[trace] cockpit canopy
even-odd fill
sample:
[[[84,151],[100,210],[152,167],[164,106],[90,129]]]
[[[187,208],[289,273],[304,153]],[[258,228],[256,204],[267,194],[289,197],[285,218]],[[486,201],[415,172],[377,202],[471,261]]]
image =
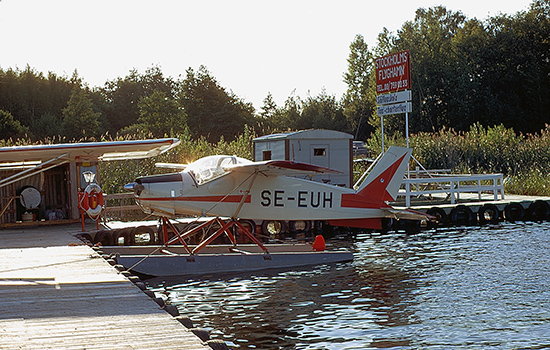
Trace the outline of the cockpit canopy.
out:
[[[246,159],[235,156],[221,155],[214,155],[202,158],[188,165],[184,171],[189,173],[194,177],[198,185],[200,185],[219,177],[229,172],[229,166],[239,164],[247,164],[252,163],[251,161]]]

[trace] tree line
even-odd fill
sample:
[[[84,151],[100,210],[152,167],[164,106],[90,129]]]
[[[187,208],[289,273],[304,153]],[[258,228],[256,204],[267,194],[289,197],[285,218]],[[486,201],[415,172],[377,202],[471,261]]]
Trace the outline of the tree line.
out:
[[[133,69],[127,76],[108,81],[101,87],[90,88],[75,71],[71,77],[59,76],[51,72],[45,75],[28,66],[23,69],[0,69],[0,138],[4,144],[10,139],[69,141],[98,139],[107,135],[114,137],[129,135],[161,137],[168,135],[188,134],[195,138],[204,137],[211,143],[222,139],[233,140],[247,126],[258,134],[313,128],[332,129],[350,133],[360,140],[377,137],[381,119],[376,114],[376,93],[374,58],[404,50],[411,51],[413,112],[408,115],[410,133],[437,132],[443,129],[466,131],[476,123],[483,126],[502,125],[519,133],[539,133],[549,121],[550,91],[550,0],[534,0],[528,10],[511,15],[497,15],[484,20],[468,19],[460,12],[450,11],[441,6],[417,10],[413,20],[405,22],[396,34],[382,29],[375,47],[369,48],[360,34],[350,44],[347,71],[342,74],[347,87],[346,93],[338,98],[325,92],[304,98],[294,95],[289,96],[282,106],[278,106],[269,93],[259,110],[220,84],[206,67],[189,68],[181,78],[166,77],[157,65],[141,73]],[[404,133],[404,119],[401,114],[384,118],[385,133],[398,135]]]

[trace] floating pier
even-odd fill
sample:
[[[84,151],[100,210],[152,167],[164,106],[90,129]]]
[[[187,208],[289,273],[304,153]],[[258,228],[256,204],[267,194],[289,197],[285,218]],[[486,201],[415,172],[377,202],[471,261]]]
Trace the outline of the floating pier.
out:
[[[512,195],[508,194],[502,199],[491,199],[484,198],[480,199],[478,195],[468,194],[462,194],[460,199],[451,204],[447,198],[424,198],[411,201],[410,208],[437,217],[437,222],[431,226],[442,227],[464,225],[477,225],[494,224],[504,221],[512,222],[523,221],[541,221],[550,220],[550,197],[543,197]],[[404,202],[397,202],[392,204],[398,208],[406,206]]]
[[[76,226],[65,225],[0,230],[0,349],[211,349],[207,342],[203,341],[170,314],[126,277],[120,273],[95,251],[70,234],[69,230],[77,231]]]

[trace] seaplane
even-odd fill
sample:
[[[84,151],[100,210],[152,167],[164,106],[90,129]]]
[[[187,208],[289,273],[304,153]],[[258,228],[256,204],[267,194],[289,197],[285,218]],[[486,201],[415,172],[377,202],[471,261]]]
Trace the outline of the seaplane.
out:
[[[125,189],[133,191],[137,203],[144,212],[158,216],[162,222],[164,245],[152,251],[144,251],[142,247],[119,255],[119,263],[136,272],[147,275],[162,276],[265,269],[350,261],[354,258],[350,251],[327,251],[322,236],[317,236],[313,244],[269,244],[261,241],[244,222],[326,221],[331,225],[381,230],[383,218],[427,219],[425,214],[410,210],[396,209],[387,203],[396,199],[411,153],[411,149],[392,146],[384,154],[356,189],[336,186],[311,180],[309,175],[324,173],[338,173],[334,170],[310,164],[281,160],[274,160],[255,162],[235,156],[219,155],[205,157],[187,165],[160,164],[160,166],[179,168],[180,172],[139,177],[135,182],[126,185]],[[211,217],[202,224],[181,232],[170,221],[180,216]],[[190,238],[215,224],[217,228],[194,246],[188,244]],[[227,247],[213,246],[205,247],[224,234],[230,241]],[[251,244],[237,245],[236,232],[248,239]],[[169,229],[174,237],[169,237]]]

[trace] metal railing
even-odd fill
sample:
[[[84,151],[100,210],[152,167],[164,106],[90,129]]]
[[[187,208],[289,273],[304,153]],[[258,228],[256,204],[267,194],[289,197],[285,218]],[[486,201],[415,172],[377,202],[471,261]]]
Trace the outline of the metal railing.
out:
[[[503,174],[477,174],[455,175],[421,171],[418,170],[409,172],[409,176],[403,180],[403,184],[404,190],[400,190],[399,196],[405,196],[405,206],[411,207],[411,198],[417,198],[436,195],[445,195],[447,200],[453,205],[460,200],[461,193],[477,193],[478,200],[482,201],[482,194],[487,193],[492,194],[492,199],[496,201],[505,197],[504,193]]]

